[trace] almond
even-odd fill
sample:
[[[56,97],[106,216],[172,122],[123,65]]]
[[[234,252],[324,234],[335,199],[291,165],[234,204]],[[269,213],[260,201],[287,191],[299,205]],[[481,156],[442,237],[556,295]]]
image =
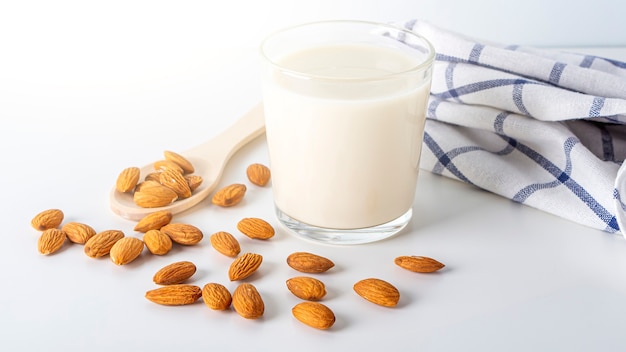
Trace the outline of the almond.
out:
[[[164,155],[165,159],[175,163],[176,164],[182,169],[184,174],[189,174],[194,172],[195,170],[193,164],[187,159],[181,155],[172,151],[164,151]]]
[[[139,180],[140,176],[140,169],[137,167],[128,167],[121,172],[118,176],[116,183],[116,189],[120,192],[125,193],[133,191]]]
[[[189,224],[175,223],[171,223],[164,226],[160,229],[161,231],[169,236],[173,242],[183,245],[194,245],[198,243],[202,240],[203,236],[202,231],[198,228],[194,226]]]
[[[172,161],[168,160],[160,160],[155,162],[154,162],[153,166],[155,171],[157,171],[161,172],[165,170],[173,170],[178,172],[183,175],[184,171],[179,165]]]
[[[196,175],[185,175],[184,177],[188,184],[191,191],[193,192],[202,184],[203,180],[204,179],[200,176]]]
[[[187,198],[191,196],[191,190],[187,181],[183,176],[182,173],[169,169],[165,169],[160,175],[159,182],[163,185],[173,190],[177,195],[179,199],[183,199]]]
[[[69,222],[63,225],[62,230],[66,235],[69,240],[74,243],[80,244],[84,244],[92,237],[96,234],[96,231],[90,226],[86,224],[77,222]]]
[[[31,221],[31,226],[37,230],[42,231],[52,228],[57,228],[62,222],[64,217],[64,213],[58,209],[49,209],[41,212],[36,215]]]
[[[133,229],[136,231],[145,233],[150,230],[157,230],[166,225],[169,224],[173,216],[171,212],[166,210],[161,211],[156,211],[147,215],[140,220]]]
[[[268,182],[271,176],[270,170],[266,165],[255,163],[257,164],[252,164],[247,167],[246,172],[248,179],[254,184],[260,186],[265,186]]]
[[[293,293],[297,297],[306,300],[313,301],[317,301],[322,299],[326,294],[325,284],[321,281],[317,279],[310,277],[301,276],[297,277],[294,277],[287,280],[286,283],[288,290]]]
[[[55,228],[50,228],[43,231],[39,238],[38,243],[38,250],[41,254],[46,255],[52,254],[57,251],[62,247],[64,243],[66,238],[66,234],[62,230]]]
[[[106,230],[101,232],[100,232],[93,236],[85,243],[84,250],[85,254],[90,257],[95,258],[104,256],[109,254],[111,249],[116,242],[125,236],[123,232],[118,230]]]
[[[240,252],[240,245],[236,238],[231,234],[227,232],[221,231],[216,233],[215,233],[210,236],[210,242],[213,248],[222,254],[231,257],[236,257]]]
[[[194,263],[187,261],[180,261],[168,265],[164,267],[157,271],[153,277],[153,280],[156,284],[165,285],[179,284],[188,279],[196,272],[196,267]]]
[[[154,181],[158,183],[160,183],[160,175],[162,171],[158,170],[160,171],[155,171],[147,174],[144,178],[144,182],[147,181]]]
[[[140,188],[134,192],[133,199],[138,206],[145,208],[155,208],[168,205],[178,199],[176,192],[169,188],[162,185],[156,185],[152,184],[148,187],[146,183],[154,181],[145,181]]]
[[[248,277],[254,273],[260,266],[262,262],[263,258],[261,255],[254,253],[246,253],[236,259],[231,263],[228,273],[230,281],[236,281],[244,279]]]
[[[269,239],[275,235],[275,230],[269,223],[264,220],[257,218],[244,218],[238,222],[237,227],[243,234],[253,239]]]
[[[429,273],[437,271],[443,268],[445,265],[434,259],[428,257],[422,256],[400,256],[394,259],[395,264],[407,270],[420,273]]]
[[[247,319],[256,319],[262,317],[264,313],[264,303],[261,296],[257,290],[256,287],[248,283],[242,283],[234,290],[232,297],[232,305],[236,312],[241,316]]]
[[[397,305],[400,297],[399,291],[391,284],[383,280],[375,278],[370,278],[359,281],[352,287],[356,293],[365,299],[376,304],[387,307],[393,307]]]
[[[334,263],[330,260],[324,257],[314,254],[306,252],[294,252],[287,257],[287,264],[292,268],[298,271],[306,273],[321,273],[325,272],[331,268],[334,267]]]
[[[150,252],[155,255],[164,255],[168,253],[172,248],[173,244],[171,238],[166,234],[159,230],[150,230],[145,233],[143,237],[143,241]]]
[[[329,329],[335,322],[335,316],[332,310],[323,304],[316,302],[301,302],[292,308],[292,313],[295,318],[306,325],[323,330]]]
[[[218,283],[209,283],[203,286],[202,293],[202,297],[205,304],[210,308],[214,310],[224,310],[228,309],[231,305],[232,301],[232,297],[230,293],[226,287]]]
[[[180,305],[187,305],[196,302],[202,295],[202,291],[200,287],[194,285],[182,284],[170,285],[151,290],[146,292],[145,297],[149,300],[157,304],[173,306]]]
[[[111,249],[109,253],[110,257],[114,264],[119,265],[125,265],[133,261],[140,256],[144,248],[144,244],[142,240],[132,237],[124,237],[115,242]]]
[[[143,189],[147,189],[151,187],[162,187],[162,186],[159,182],[159,178],[155,179],[157,180],[150,179],[146,179],[145,181],[138,183],[136,187],[135,188],[135,193],[139,192]],[[158,176],[156,177],[160,177],[160,172]]]
[[[212,199],[212,203],[224,207],[228,207],[233,206],[239,203],[243,198],[245,194],[247,189],[245,185],[241,184],[231,184],[217,191],[214,195]]]

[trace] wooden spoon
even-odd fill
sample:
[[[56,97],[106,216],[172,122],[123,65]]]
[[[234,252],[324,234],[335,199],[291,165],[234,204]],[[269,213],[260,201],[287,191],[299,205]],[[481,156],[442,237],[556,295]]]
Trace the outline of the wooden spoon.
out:
[[[132,194],[119,192],[114,187],[110,193],[110,206],[115,213],[125,218],[133,220],[139,220],[148,214],[156,211],[167,210],[174,214],[179,213],[192,207],[206,198],[219,182],[226,165],[231,156],[243,146],[265,132],[263,106],[259,104],[224,131],[209,141],[183,152],[177,153],[188,159],[193,165],[195,169],[193,174],[203,177],[203,182],[193,193],[189,198],[178,200],[166,206],[155,208],[144,208],[135,204]],[[152,164],[141,167],[140,181],[149,173],[155,171]]]

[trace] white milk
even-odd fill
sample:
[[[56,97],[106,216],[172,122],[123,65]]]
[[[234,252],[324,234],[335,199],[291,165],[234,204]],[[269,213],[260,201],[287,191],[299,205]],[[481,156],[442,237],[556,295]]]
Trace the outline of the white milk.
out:
[[[326,78],[307,80],[272,71],[271,78],[265,80],[264,97],[266,128],[272,175],[272,182],[275,204],[280,210],[296,220],[319,227],[346,229],[370,227],[392,221],[409,211],[413,204],[423,132],[425,108],[430,88],[428,83],[407,84],[407,78],[372,81],[369,78],[412,69],[419,63],[417,59],[390,49],[364,45],[342,45],[317,47],[293,53],[278,60],[278,66]],[[351,84],[334,78],[352,78]],[[413,80],[421,83],[422,77]]]

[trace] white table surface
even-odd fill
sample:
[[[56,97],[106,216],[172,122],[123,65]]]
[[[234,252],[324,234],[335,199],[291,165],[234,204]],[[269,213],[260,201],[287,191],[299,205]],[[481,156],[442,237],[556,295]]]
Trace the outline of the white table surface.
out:
[[[217,208],[206,201],[191,211],[175,216],[174,221],[193,224],[203,230],[206,239],[194,247],[177,247],[166,256],[154,257],[145,251],[139,259],[126,266],[115,266],[108,258],[88,259],[81,246],[67,243],[59,253],[44,257],[37,252],[38,232],[30,227],[30,219],[41,210],[58,207],[66,213],[66,221],[86,222],[97,230],[120,229],[134,237],[134,223],[111,213],[107,196],[120,170],[160,159],[163,150],[183,151],[214,136],[260,100],[255,49],[225,48],[188,55],[155,56],[152,60],[124,59],[104,53],[98,60],[84,61],[81,57],[15,58],[0,80],[0,145],[2,152],[2,222],[0,312],[0,349],[4,351],[96,351],[245,350],[346,351],[394,350],[431,351],[623,351],[626,345],[626,242],[622,236],[597,231],[510,201],[459,182],[422,171],[414,205],[415,217],[398,237],[372,244],[342,247],[314,244],[298,239],[279,226],[273,212],[271,187],[254,187],[245,178],[245,167],[252,162],[268,163],[264,135],[234,155],[220,185],[238,182],[249,184],[244,202],[230,209]],[[192,260],[199,269],[189,282],[200,286],[213,281],[234,289],[226,274],[231,260],[211,249],[207,236],[219,230],[236,234],[244,251],[261,253],[265,259],[258,273],[246,280],[258,287],[267,308],[261,320],[245,320],[233,312],[212,312],[201,302],[185,307],[162,307],[144,299],[145,292],[156,287],[150,279],[159,268],[177,260]],[[319,331],[299,323],[290,314],[291,307],[300,301],[286,289],[285,280],[298,274],[284,263],[287,255],[295,251],[314,252],[332,259],[337,267],[318,277],[326,283],[329,295],[322,301],[336,312],[337,322],[330,331]],[[394,308],[377,307],[355,295],[351,285],[365,277],[377,277],[393,283],[401,292],[400,304]],[[265,242],[248,239],[236,230],[236,222],[243,217],[263,217],[277,228],[277,236]],[[425,255],[447,264],[444,270],[434,274],[415,274],[396,267],[393,260],[398,255]],[[591,52],[626,60],[626,49],[587,49]]]

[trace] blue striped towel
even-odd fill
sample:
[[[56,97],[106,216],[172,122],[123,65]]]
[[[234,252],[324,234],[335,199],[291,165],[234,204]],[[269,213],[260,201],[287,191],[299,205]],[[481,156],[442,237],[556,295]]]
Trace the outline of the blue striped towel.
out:
[[[447,31],[422,21],[413,20],[405,23],[405,27],[428,38],[437,51],[420,167],[431,172],[460,180],[510,199],[584,225],[611,233],[626,232],[626,172],[622,166],[626,153],[626,63],[594,56],[485,42]]]

